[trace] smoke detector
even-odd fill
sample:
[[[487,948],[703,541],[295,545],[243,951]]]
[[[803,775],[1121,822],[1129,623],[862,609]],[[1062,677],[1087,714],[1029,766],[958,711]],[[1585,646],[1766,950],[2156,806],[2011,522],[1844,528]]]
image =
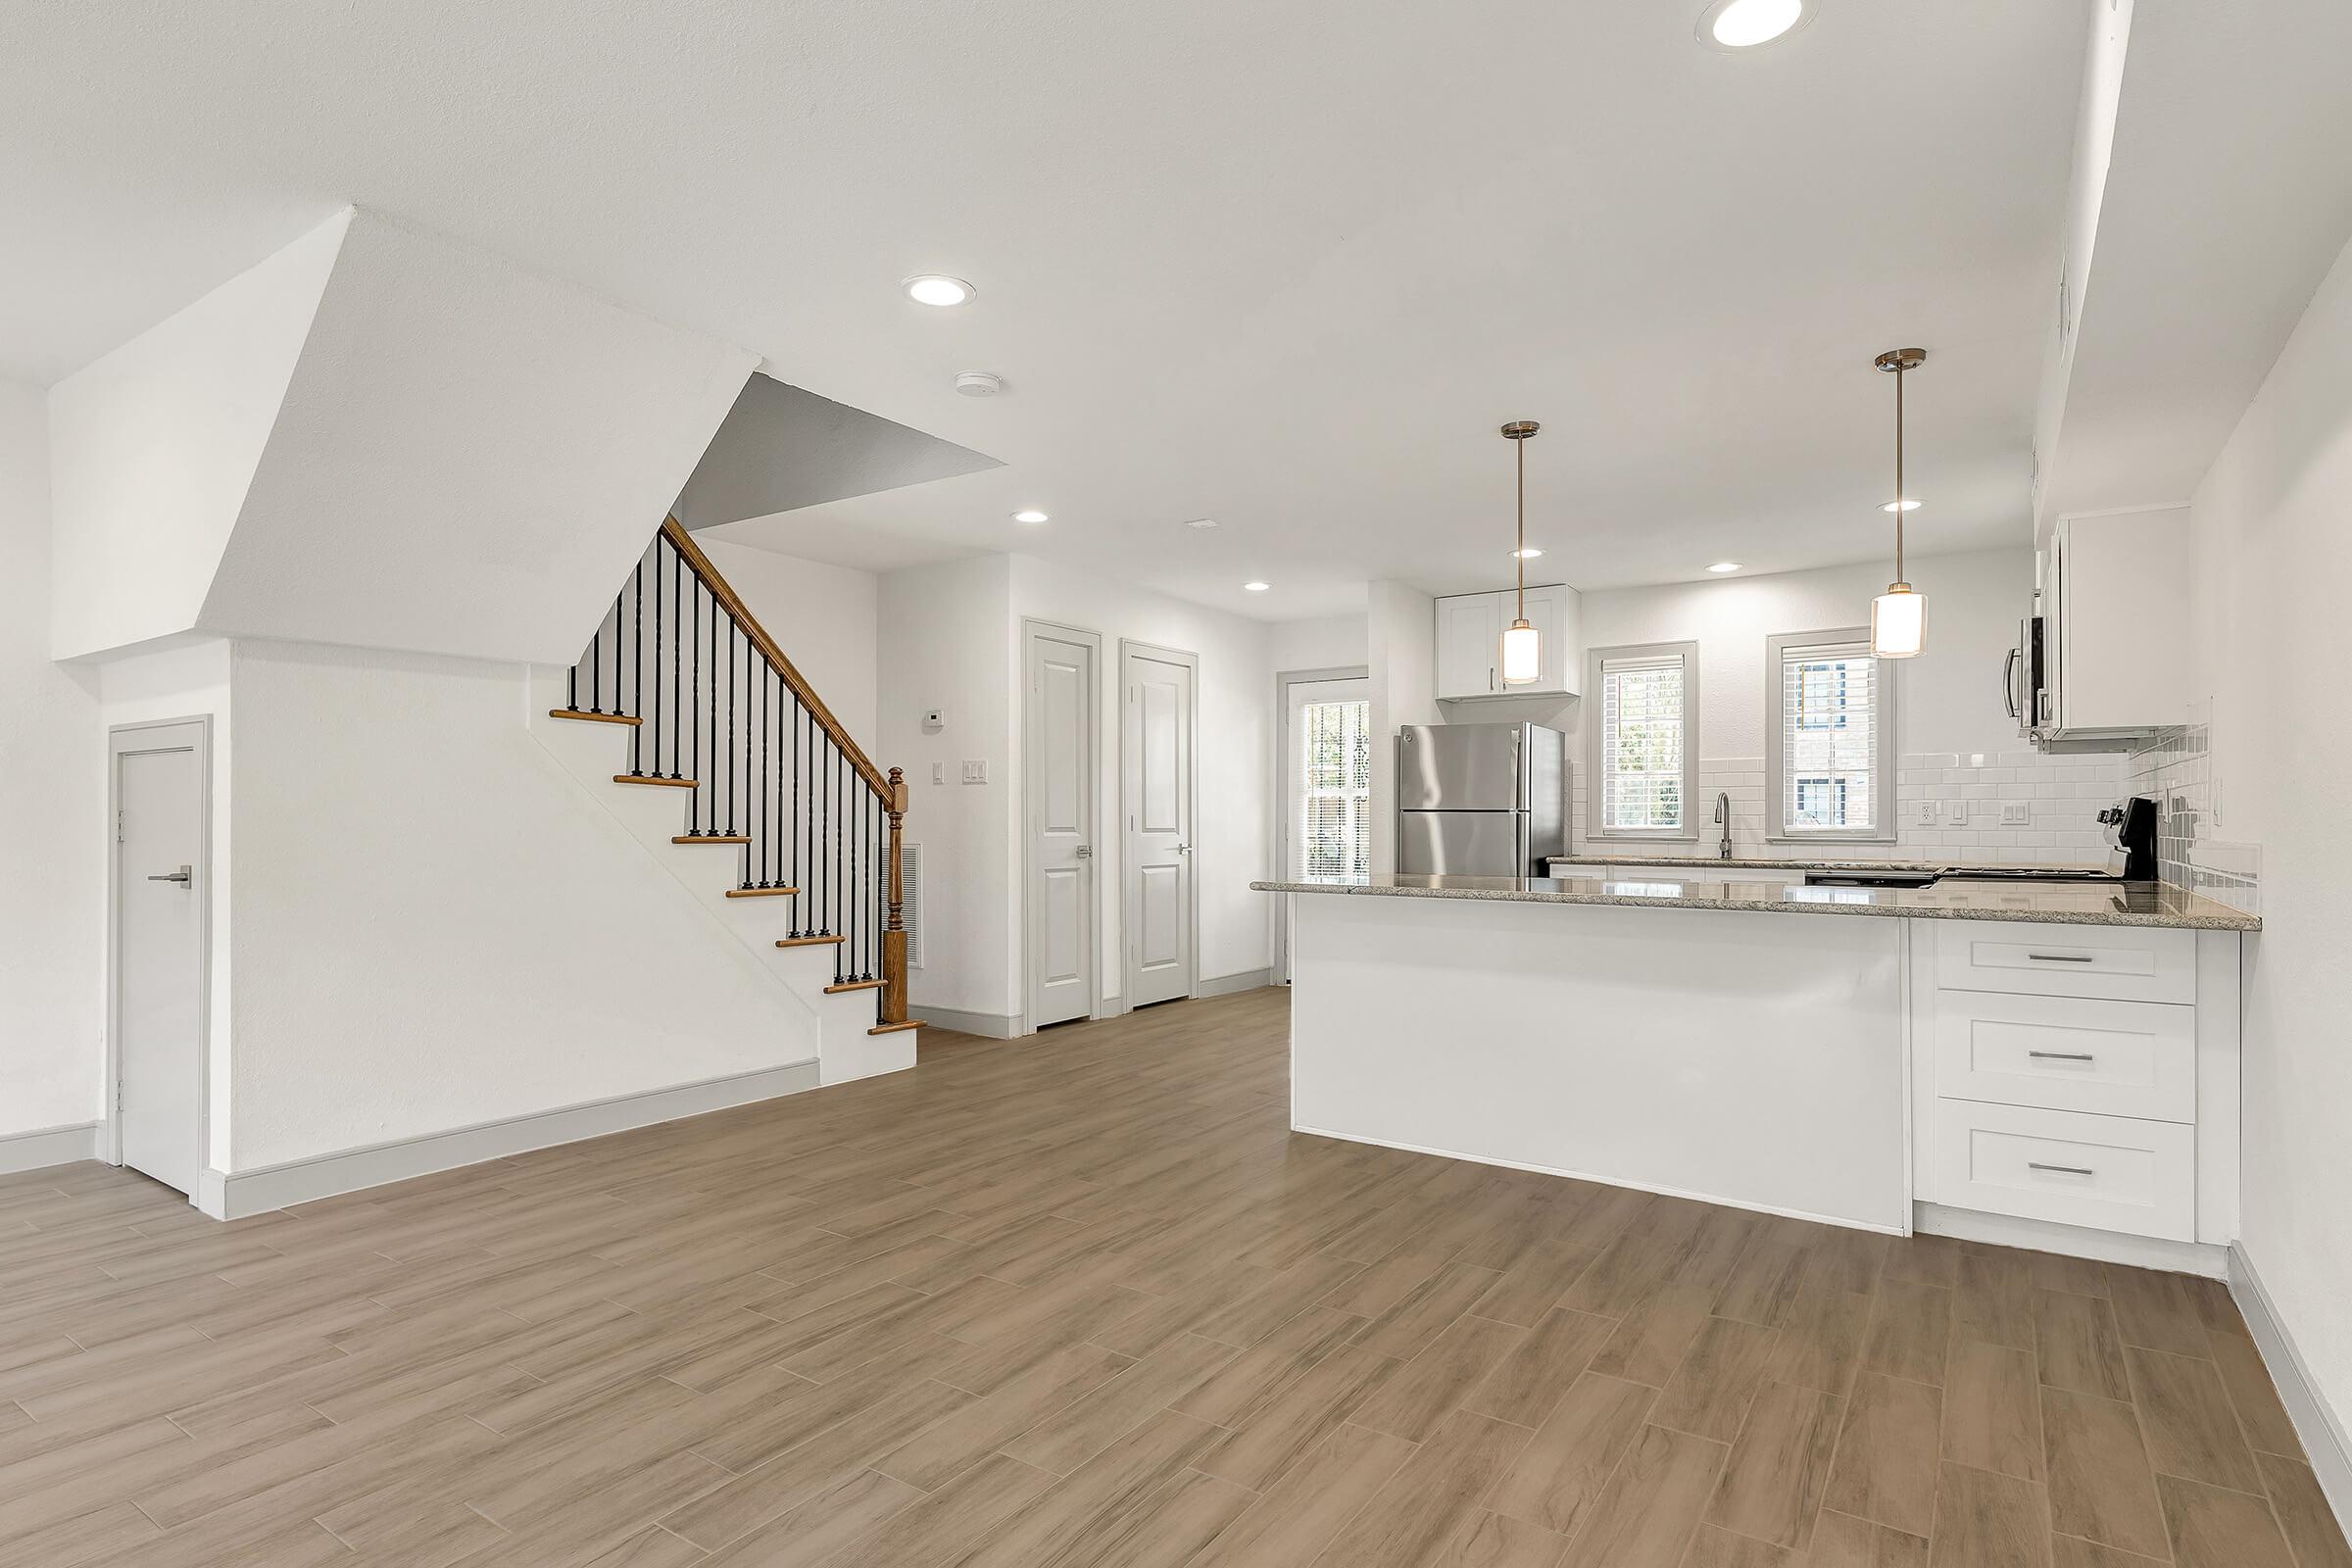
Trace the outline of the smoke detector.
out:
[[[969,397],[983,398],[997,396],[1004,388],[1004,379],[996,373],[979,370],[967,370],[957,374],[954,380],[956,392]]]

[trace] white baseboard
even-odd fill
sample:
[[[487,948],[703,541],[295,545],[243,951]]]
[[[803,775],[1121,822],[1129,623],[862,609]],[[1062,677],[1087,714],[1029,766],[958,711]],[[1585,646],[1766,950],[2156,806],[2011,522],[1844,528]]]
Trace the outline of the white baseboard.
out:
[[[0,1135],[0,1175],[97,1158],[100,1127],[95,1121]]]
[[[2230,1292],[2248,1327],[2338,1524],[2352,1529],[2352,1446],[2335,1408],[2320,1389],[2241,1244],[2229,1248]]]
[[[1025,1020],[1019,1015],[1001,1015],[927,1004],[913,1001],[908,1007],[909,1016],[923,1020],[928,1025],[993,1039],[1015,1039],[1025,1033]]]
[[[200,1209],[216,1219],[233,1219],[535,1150],[684,1118],[813,1089],[819,1085],[819,1062],[811,1060],[580,1104],[243,1171],[203,1171],[193,1200]]]
[[[2228,1250],[2220,1246],[2143,1237],[1918,1201],[1914,1205],[1914,1230],[1925,1234],[2219,1279],[2229,1278]]]
[[[1263,988],[1273,983],[1270,969],[1262,967],[1227,975],[1202,979],[1198,984],[1196,996],[1201,999],[1224,996]]]
[[[1724,1196],[1583,1171],[1554,1167],[1306,1126],[1294,1121],[1291,1128],[1296,1133],[1556,1177],[1561,1177],[1794,1219],[1881,1234],[1901,1235],[1895,1227],[1728,1198]]]

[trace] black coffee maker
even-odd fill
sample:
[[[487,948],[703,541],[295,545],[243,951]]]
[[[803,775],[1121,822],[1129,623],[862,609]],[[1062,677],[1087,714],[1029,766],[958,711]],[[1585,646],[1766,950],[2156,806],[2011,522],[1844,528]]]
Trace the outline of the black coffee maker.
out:
[[[2130,797],[2098,812],[2097,819],[2106,829],[2109,848],[2109,872],[2127,881],[2149,881],[2157,879],[2157,803],[2148,797]]]

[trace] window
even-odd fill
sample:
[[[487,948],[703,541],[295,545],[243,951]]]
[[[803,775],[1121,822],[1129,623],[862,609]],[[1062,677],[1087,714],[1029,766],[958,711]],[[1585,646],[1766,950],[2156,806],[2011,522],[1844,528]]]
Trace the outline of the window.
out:
[[[1592,837],[1692,839],[1697,836],[1692,808],[1698,741],[1698,651],[1695,642],[1595,649],[1591,652],[1586,700],[1595,705],[1588,772]]]
[[[1294,729],[1299,747],[1297,854],[1298,875],[1311,878],[1369,879],[1370,768],[1369,703],[1365,700],[1325,701],[1309,699],[1298,704]]]
[[[1838,839],[1886,842],[1893,840],[1893,695],[1891,674],[1871,652],[1866,628],[1776,636],[1768,640],[1767,669],[1771,693],[1767,722],[1772,836],[1779,840]]]

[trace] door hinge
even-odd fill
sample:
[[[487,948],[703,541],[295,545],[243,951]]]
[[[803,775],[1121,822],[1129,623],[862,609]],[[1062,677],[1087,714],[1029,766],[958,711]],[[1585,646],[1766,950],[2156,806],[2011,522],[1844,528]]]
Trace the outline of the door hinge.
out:
[[[123,808],[119,808],[117,814],[117,840],[118,844],[125,842],[124,829],[124,812]]]

